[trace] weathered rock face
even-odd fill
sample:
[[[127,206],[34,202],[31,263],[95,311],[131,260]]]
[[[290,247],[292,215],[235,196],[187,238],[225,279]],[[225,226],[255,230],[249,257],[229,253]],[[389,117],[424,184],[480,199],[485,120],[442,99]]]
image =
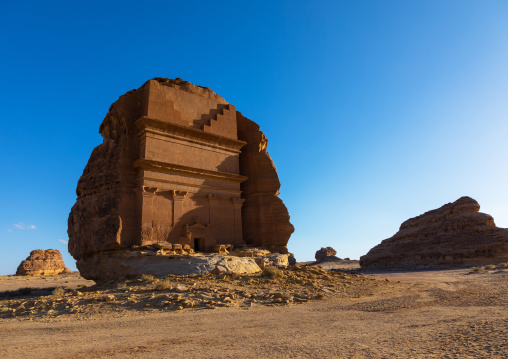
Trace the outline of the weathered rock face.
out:
[[[508,261],[508,229],[499,228],[495,226],[494,220],[490,215],[479,212],[480,206],[475,200],[469,197],[462,197],[456,201],[406,221],[400,226],[400,230],[392,237],[383,241],[360,258],[360,266],[365,267],[382,267],[397,266],[408,267],[426,265],[460,265],[493,264]]]
[[[260,129],[259,125],[238,113],[237,119],[238,123],[238,137],[246,143],[240,155],[240,172],[248,178],[241,184],[242,196],[245,200],[242,213],[243,217],[243,228],[244,238],[247,243],[257,246],[274,248],[282,253],[287,253],[287,242],[295,229],[289,221],[289,214],[282,200],[278,197],[280,185],[275,166],[266,150],[268,142],[264,134]]]
[[[68,223],[69,251],[77,261],[77,266],[84,277],[91,278],[101,271],[90,267],[96,265],[93,258],[104,251],[115,251],[159,243],[186,245],[196,252],[211,252],[223,245],[238,247],[248,245],[267,248],[282,253],[287,253],[287,244],[294,227],[289,222],[288,211],[278,196],[280,186],[275,167],[266,150],[267,140],[258,125],[241,115],[233,106],[209,89],[179,79],[173,80],[156,78],[120,97],[110,108],[99,130],[104,142],[94,149],[77,186],[77,200],[70,213]]]
[[[217,255],[197,256],[188,255],[167,257],[168,256],[147,255],[146,253],[131,251],[116,251],[93,256],[91,265],[87,269],[87,273],[90,278],[97,280],[101,280],[114,279],[120,277],[138,276],[142,274],[165,275],[169,273],[177,275],[201,275],[218,270],[228,273],[246,274],[259,272],[261,269],[254,258],[242,258]]]
[[[318,263],[329,261],[341,260],[339,259],[341,258],[336,257],[336,253],[338,253],[331,247],[325,247],[327,248],[322,248],[315,253],[315,258]]]
[[[51,249],[45,250],[40,250],[38,249],[31,252],[27,259],[21,262],[17,269],[16,275],[51,275],[72,272],[65,267],[61,254],[58,250]]]

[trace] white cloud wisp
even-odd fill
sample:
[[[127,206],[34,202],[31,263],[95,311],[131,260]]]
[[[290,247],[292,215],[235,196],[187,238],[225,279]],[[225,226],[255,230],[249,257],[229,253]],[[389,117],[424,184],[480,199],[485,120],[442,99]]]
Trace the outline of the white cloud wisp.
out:
[[[29,229],[31,229],[33,230],[37,228],[36,226],[32,224],[33,225],[25,225],[24,223],[20,222],[21,223],[14,224],[12,225],[21,230]]]

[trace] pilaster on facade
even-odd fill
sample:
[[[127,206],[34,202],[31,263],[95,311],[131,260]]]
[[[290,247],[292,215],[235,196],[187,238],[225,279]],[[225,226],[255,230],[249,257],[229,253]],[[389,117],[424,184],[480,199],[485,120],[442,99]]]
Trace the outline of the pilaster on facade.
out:
[[[243,239],[242,224],[242,216],[241,209],[245,200],[246,199],[236,197],[232,197],[232,201],[234,208],[234,236],[235,244],[238,245],[244,245],[245,243]]]
[[[245,199],[236,197],[233,197],[232,200],[233,204],[235,208],[240,208],[242,207],[244,202],[245,202]]]
[[[153,198],[158,189],[155,187],[141,186],[139,193],[140,193],[141,207],[141,244],[151,243],[152,239],[152,235],[153,227],[152,229],[153,209]]]
[[[179,200],[183,201],[186,196],[187,196],[188,192],[186,191],[182,191],[172,190],[171,192],[174,200]]]
[[[179,220],[180,220],[183,214],[183,202],[188,193],[187,191],[182,191],[172,190],[173,204],[173,212],[172,227],[174,228]]]
[[[214,228],[214,224],[217,224],[217,218],[216,220],[217,212],[218,196],[214,194],[208,194],[209,208],[209,222],[210,228]]]

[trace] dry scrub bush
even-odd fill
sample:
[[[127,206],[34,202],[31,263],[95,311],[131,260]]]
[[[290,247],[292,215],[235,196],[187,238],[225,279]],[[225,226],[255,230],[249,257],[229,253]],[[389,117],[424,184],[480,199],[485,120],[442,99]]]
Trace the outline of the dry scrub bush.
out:
[[[506,263],[502,263],[498,264],[498,267],[508,267],[508,262],[504,262]]]
[[[491,270],[496,268],[496,266],[491,264],[492,265],[487,265],[483,268],[486,270]]]
[[[53,295],[56,296],[63,296],[65,292],[65,289],[62,287],[56,287],[52,292]]]
[[[124,280],[123,282],[117,282],[116,284],[116,288],[119,289],[123,289],[127,287],[127,284]]]
[[[141,276],[141,280],[144,281],[150,281],[154,280],[154,276],[150,274],[144,274]]]
[[[160,291],[169,290],[171,288],[171,284],[168,279],[165,279],[157,283],[156,288],[156,290]]]
[[[263,275],[272,279],[281,278],[284,276],[283,272],[276,267],[271,266],[269,267],[265,267],[263,270]]]
[[[478,267],[473,267],[470,269],[474,272],[480,272],[482,269]]]

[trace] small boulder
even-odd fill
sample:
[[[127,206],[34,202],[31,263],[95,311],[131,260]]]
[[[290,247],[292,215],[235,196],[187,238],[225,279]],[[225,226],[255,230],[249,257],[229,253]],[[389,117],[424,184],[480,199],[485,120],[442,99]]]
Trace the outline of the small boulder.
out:
[[[228,254],[232,249],[232,245],[214,245],[213,247],[212,245],[211,252],[213,253]]]
[[[231,254],[240,257],[262,257],[271,255],[272,253],[270,250],[257,248],[249,248],[241,250],[240,250],[233,253]]]
[[[322,248],[315,253],[315,258],[318,263],[326,262],[329,261],[340,260],[336,255],[337,252],[331,247],[325,247],[327,248]]]
[[[163,242],[159,243],[156,243],[152,245],[154,247],[160,250],[169,251],[173,249],[173,247],[171,243]]]
[[[190,289],[186,286],[182,285],[178,285],[172,288],[173,293],[174,292],[181,293],[188,292],[189,290]]]

